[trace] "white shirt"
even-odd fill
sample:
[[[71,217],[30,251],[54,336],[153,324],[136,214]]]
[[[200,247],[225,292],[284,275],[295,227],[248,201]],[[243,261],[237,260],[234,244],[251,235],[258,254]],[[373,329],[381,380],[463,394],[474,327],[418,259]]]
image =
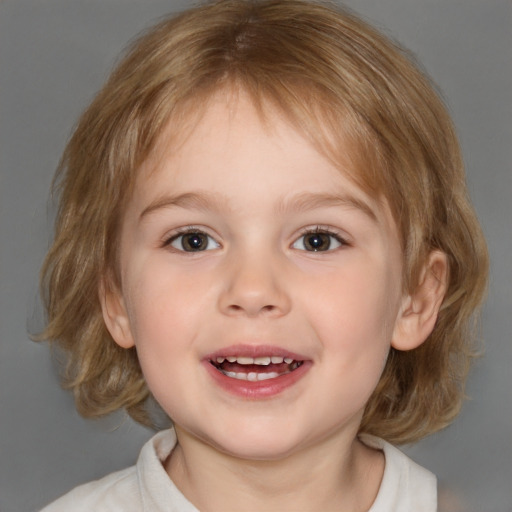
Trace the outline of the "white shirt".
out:
[[[200,512],[184,496],[174,484],[165,471],[162,462],[166,460],[176,444],[176,438],[174,430],[166,430],[157,434],[144,445],[135,466],[111,474],[101,479],[78,487],[46,507],[40,512]],[[437,512],[437,503],[436,479],[433,474],[416,464],[396,448],[381,439],[369,436],[362,436],[361,440],[368,446],[382,450],[385,456],[385,470],[377,498],[368,512]]]

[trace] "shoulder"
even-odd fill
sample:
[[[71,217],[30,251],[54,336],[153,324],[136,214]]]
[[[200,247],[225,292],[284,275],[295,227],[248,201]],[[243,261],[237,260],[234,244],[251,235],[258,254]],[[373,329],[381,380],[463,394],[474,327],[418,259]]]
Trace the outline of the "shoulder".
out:
[[[369,512],[409,512],[413,510],[417,512],[437,512],[437,481],[435,475],[413,461],[398,449],[382,439],[364,435],[360,438],[366,445],[383,451],[385,456],[385,469],[377,497]]]
[[[40,512],[139,512],[143,511],[152,512],[168,511],[177,512],[197,512],[175,486],[166,473],[162,463],[170,454],[176,443],[176,437],[173,430],[167,430],[157,434],[144,445],[135,466],[113,473],[101,479],[79,486],[45,508]]]
[[[101,479],[79,486],[46,507],[40,512],[89,512],[93,510],[96,512],[105,512],[117,510],[123,510],[127,512],[141,510],[140,495],[138,489],[135,466],[113,473]]]

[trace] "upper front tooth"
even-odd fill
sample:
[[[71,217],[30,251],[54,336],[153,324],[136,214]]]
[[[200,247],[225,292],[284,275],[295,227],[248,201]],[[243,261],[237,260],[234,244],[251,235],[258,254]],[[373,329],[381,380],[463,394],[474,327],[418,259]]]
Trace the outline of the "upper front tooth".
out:
[[[269,365],[271,361],[271,357],[267,357],[269,356],[265,357],[260,357],[254,358],[254,364],[261,365]]]
[[[283,363],[283,360],[287,364],[291,364],[294,360],[291,358],[279,356],[264,356],[255,358],[243,356],[228,356],[226,357],[217,357],[216,360],[218,364],[222,363],[226,360],[231,363],[237,363],[243,365],[249,365],[253,364],[260,365],[279,364]]]
[[[237,357],[236,360],[238,364],[246,365],[253,364],[254,364],[255,361],[254,358],[250,357]]]

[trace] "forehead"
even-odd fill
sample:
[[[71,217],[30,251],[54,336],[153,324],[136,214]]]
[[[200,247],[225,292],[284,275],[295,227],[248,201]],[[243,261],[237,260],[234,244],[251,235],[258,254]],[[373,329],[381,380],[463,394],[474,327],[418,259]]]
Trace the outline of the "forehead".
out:
[[[353,120],[345,113],[329,113],[321,109],[322,100],[312,101],[310,96],[302,98],[308,105],[304,112],[298,112],[289,97],[266,95],[260,92],[249,92],[238,84],[229,84],[216,89],[193,95],[178,105],[159,137],[150,154],[140,169],[141,178],[146,179],[156,172],[170,159],[177,161],[186,154],[190,158],[198,160],[229,149],[242,140],[246,141],[252,137],[253,144],[247,146],[247,155],[264,161],[265,155],[259,152],[258,144],[263,137],[271,140],[277,148],[285,138],[293,139],[297,146],[306,147],[317,152],[319,157],[327,160],[373,200],[380,201],[384,197],[377,173],[374,168],[379,165],[369,149],[370,145],[364,138],[363,130],[355,129]],[[298,88],[295,100],[302,101],[299,97],[304,88]]]
[[[337,142],[338,157],[335,161],[302,132],[298,130],[282,112],[269,103],[257,105],[248,94],[221,89],[199,108],[184,117],[179,129],[171,121],[161,137],[151,157],[144,165],[135,188],[140,199],[143,191],[147,192],[145,211],[181,196],[180,203],[212,205],[210,190],[215,190],[220,199],[250,186],[251,196],[261,205],[275,197],[270,190],[279,190],[282,197],[273,207],[276,211],[284,210],[292,203],[309,207],[339,203],[357,208],[375,219],[387,208],[386,201],[370,196],[350,178],[355,174],[350,145],[341,136]]]

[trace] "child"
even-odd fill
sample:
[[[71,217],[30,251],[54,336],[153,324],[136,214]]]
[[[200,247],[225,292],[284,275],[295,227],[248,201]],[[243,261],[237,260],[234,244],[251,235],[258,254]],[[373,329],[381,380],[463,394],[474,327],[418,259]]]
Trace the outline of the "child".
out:
[[[158,433],[143,449],[136,466],[77,488],[44,511],[324,511],[419,512],[436,510],[436,478],[391,445],[413,442],[448,425],[459,411],[472,348],[467,325],[485,290],[487,263],[485,243],[467,198],[461,156],[449,116],[429,83],[399,49],[356,17],[329,5],[295,0],[224,0],[193,9],[158,25],[135,44],[81,119],[64,154],[57,179],[60,200],[55,239],[42,272],[49,321],[44,336],[57,342],[68,355],[67,379],[82,415],[99,416],[124,407],[135,420],[151,425],[148,400],[153,397],[172,420],[174,428]]]

